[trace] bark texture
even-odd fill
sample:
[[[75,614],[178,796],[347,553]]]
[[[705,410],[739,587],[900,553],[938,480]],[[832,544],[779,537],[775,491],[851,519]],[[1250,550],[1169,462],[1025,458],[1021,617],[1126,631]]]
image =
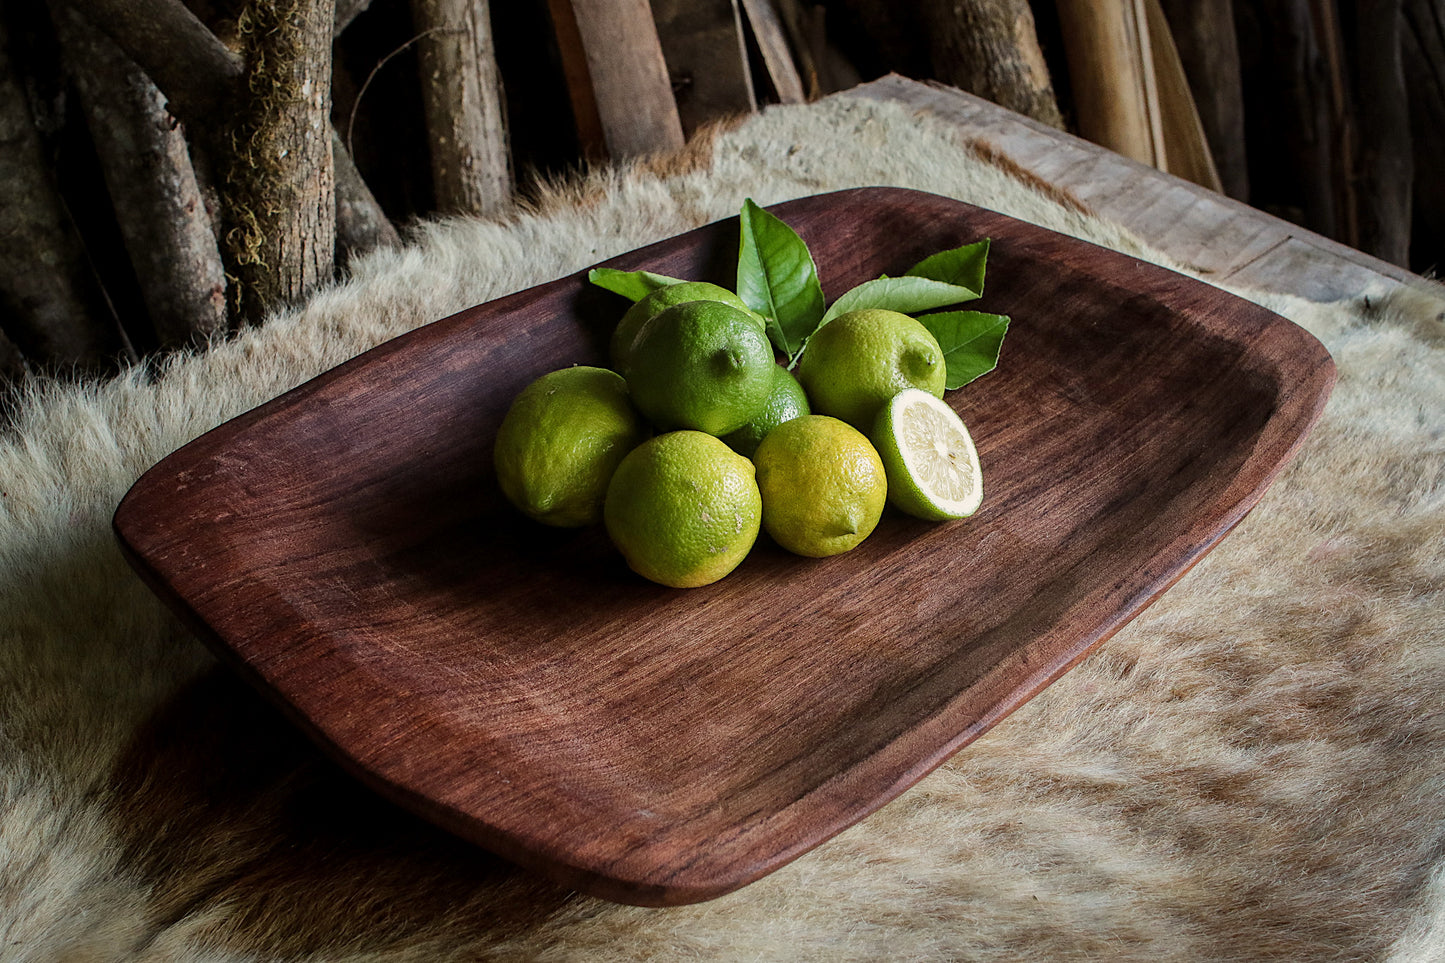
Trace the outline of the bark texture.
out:
[[[122,236],[160,347],[174,347],[203,340],[226,329],[225,280],[214,229],[200,190],[183,133],[167,109],[163,94],[118,47],[70,7],[57,7],[55,20],[72,79],[78,92]]]
[[[230,272],[237,278],[239,316],[255,321],[276,306],[297,301],[334,273],[336,209],[329,110],[334,10],[333,0],[252,0],[242,14],[243,57],[248,64],[248,93],[238,111],[225,195],[226,221],[225,254]]]
[[[437,209],[445,213],[486,215],[496,212],[510,205],[513,189],[505,126],[501,76],[497,66],[488,0],[412,0],[413,23],[421,36],[418,46],[421,82],[429,137],[432,174]]]
[[[1063,124],[1049,72],[1038,40],[1033,13],[1027,0],[922,0],[920,9],[937,78],[1062,130]]]

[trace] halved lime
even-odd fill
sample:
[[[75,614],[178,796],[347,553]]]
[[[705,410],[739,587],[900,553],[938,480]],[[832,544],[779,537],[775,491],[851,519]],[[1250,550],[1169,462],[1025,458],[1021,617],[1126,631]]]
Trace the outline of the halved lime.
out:
[[[968,517],[977,511],[983,496],[982,474],[976,448],[966,426],[950,406],[927,391],[911,387],[896,394],[879,413],[872,438],[886,469],[889,501],[902,512],[929,520],[944,520]]]

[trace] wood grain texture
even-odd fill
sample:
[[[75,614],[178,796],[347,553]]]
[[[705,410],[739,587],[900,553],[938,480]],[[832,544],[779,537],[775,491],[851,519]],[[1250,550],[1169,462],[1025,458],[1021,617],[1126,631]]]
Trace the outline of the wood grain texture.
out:
[[[1233,285],[1291,294],[1322,302],[1424,285],[1418,276],[1292,223],[1134,161],[1082,139],[1055,130],[957,89],[919,83],[893,74],[841,95],[902,103],[957,126],[960,135],[1045,182],[1072,193],[1094,213],[1123,225],[1155,248],[1211,279],[1228,279]]]
[[[704,124],[721,118],[750,113],[757,108],[757,100],[748,61],[738,0],[652,0],[650,5],[675,98],[680,122],[685,135],[689,137]]]
[[[1203,187],[1223,193],[1223,186],[1211,152],[1197,106],[1167,19],[1158,0],[1143,0],[1151,58],[1158,90],[1161,130],[1165,147],[1166,170]]]
[[[631,575],[600,529],[557,532],[524,521],[498,493],[489,463],[493,434],[513,395],[539,373],[572,363],[601,363],[622,303],[576,275],[470,309],[385,344],[194,441],[146,473],[117,509],[115,531],[138,572],[215,648],[353,772],[384,795],[486,848],[591,894],[638,904],[677,904],[716,897],[770,872],[885,804],[1059,676],[1166,589],[1243,517],[1296,449],[1324,404],[1335,374],[1328,353],[1303,330],[1256,306],[1179,274],[966,204],[919,192],[875,188],[801,199],[772,208],[811,244],[828,296],[945,247],[992,237],[988,290],[978,306],[1015,319],[1000,367],[985,380],[949,396],[978,441],[987,493],[974,519],[935,526],[890,513],[858,550],[826,560],[802,560],[764,542],[729,578],[697,590],[669,590]],[[607,265],[726,282],[737,245],[733,218],[608,261]]]
[[[593,154],[603,151],[613,161],[682,147],[685,140],[655,23],[647,0],[548,0],[583,149]]]
[[[788,104],[805,102],[806,98],[798,70],[788,46],[786,32],[776,9],[770,0],[742,0],[742,7],[757,43],[761,57],[778,102]]]
[[[1142,0],[1059,0],[1058,9],[1080,132],[1084,137],[1125,156],[1162,170],[1168,169],[1156,77]]]

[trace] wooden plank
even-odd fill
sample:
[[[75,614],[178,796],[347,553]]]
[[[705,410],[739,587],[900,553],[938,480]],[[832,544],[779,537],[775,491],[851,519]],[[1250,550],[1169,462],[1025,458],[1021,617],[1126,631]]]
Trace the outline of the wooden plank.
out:
[[[786,31],[771,0],[742,0],[742,4],[778,101],[785,104],[805,102],[806,98],[801,78],[787,42]]]
[[[1224,192],[1237,199],[1246,200],[1249,195],[1244,122],[1243,89],[1238,38],[1235,27],[1234,0],[1162,0],[1161,4],[1193,95]]]
[[[721,117],[754,111],[757,103],[746,51],[742,22],[737,0],[651,0],[652,13],[675,97],[680,123],[685,134],[689,136],[701,125]]]
[[[595,155],[603,153],[615,160],[680,148],[686,142],[648,0],[548,0],[584,152]]]
[[[1198,110],[1167,20],[1159,0],[1143,0],[1151,56],[1158,88],[1161,128],[1165,146],[1166,170],[1189,181],[1222,193],[1223,187],[1208,144]]]
[[[1057,7],[1065,41],[1065,49],[1080,131],[1088,140],[1160,169],[1166,169],[1166,154],[1152,57],[1149,50],[1147,27],[1140,0],[1059,0]]]
[[[1233,200],[1005,110],[956,89],[924,84],[892,75],[837,95],[899,102],[955,124],[964,135],[986,145],[1029,173],[1072,193],[1097,214],[1115,221],[1155,248],[1209,277],[1324,301],[1354,296],[1366,289],[1385,290],[1395,286],[1425,284],[1419,276]]]

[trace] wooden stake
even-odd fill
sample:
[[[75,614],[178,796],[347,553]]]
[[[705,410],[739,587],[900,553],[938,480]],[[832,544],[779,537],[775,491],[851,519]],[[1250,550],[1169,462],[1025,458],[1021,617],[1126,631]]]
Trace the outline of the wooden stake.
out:
[[[329,120],[332,35],[334,12],[333,0],[250,0],[240,17],[250,96],[242,99],[232,137],[235,148],[226,178],[224,250],[229,270],[237,279],[235,298],[241,317],[255,322],[280,305],[297,302],[334,273],[336,200]]]
[[[133,60],[166,96],[169,109],[186,124],[187,135],[202,146],[215,164],[222,167],[231,149],[227,120],[241,101],[246,72],[242,58],[219,41],[180,0],[87,0],[75,8],[104,32]],[[395,228],[383,227],[386,217],[359,175],[342,177],[338,183],[337,206],[347,214],[338,222],[343,229],[357,228],[355,232],[340,235],[346,248],[353,256],[371,243],[396,243]],[[355,171],[349,159],[341,159],[338,166]],[[327,138],[334,148],[340,147],[339,138]],[[155,43],[155,36],[166,36],[166,44]],[[76,0],[60,0],[74,6]]]
[[[484,215],[497,212],[512,204],[513,184],[505,127],[501,77],[497,65],[487,0],[411,0],[414,24],[421,37],[418,46],[421,84],[426,114],[436,208],[445,213]]]
[[[358,255],[377,248],[392,248],[400,246],[400,237],[394,225],[386,218],[334,128],[331,132],[332,151],[336,182],[336,256],[338,263],[343,264]]]

